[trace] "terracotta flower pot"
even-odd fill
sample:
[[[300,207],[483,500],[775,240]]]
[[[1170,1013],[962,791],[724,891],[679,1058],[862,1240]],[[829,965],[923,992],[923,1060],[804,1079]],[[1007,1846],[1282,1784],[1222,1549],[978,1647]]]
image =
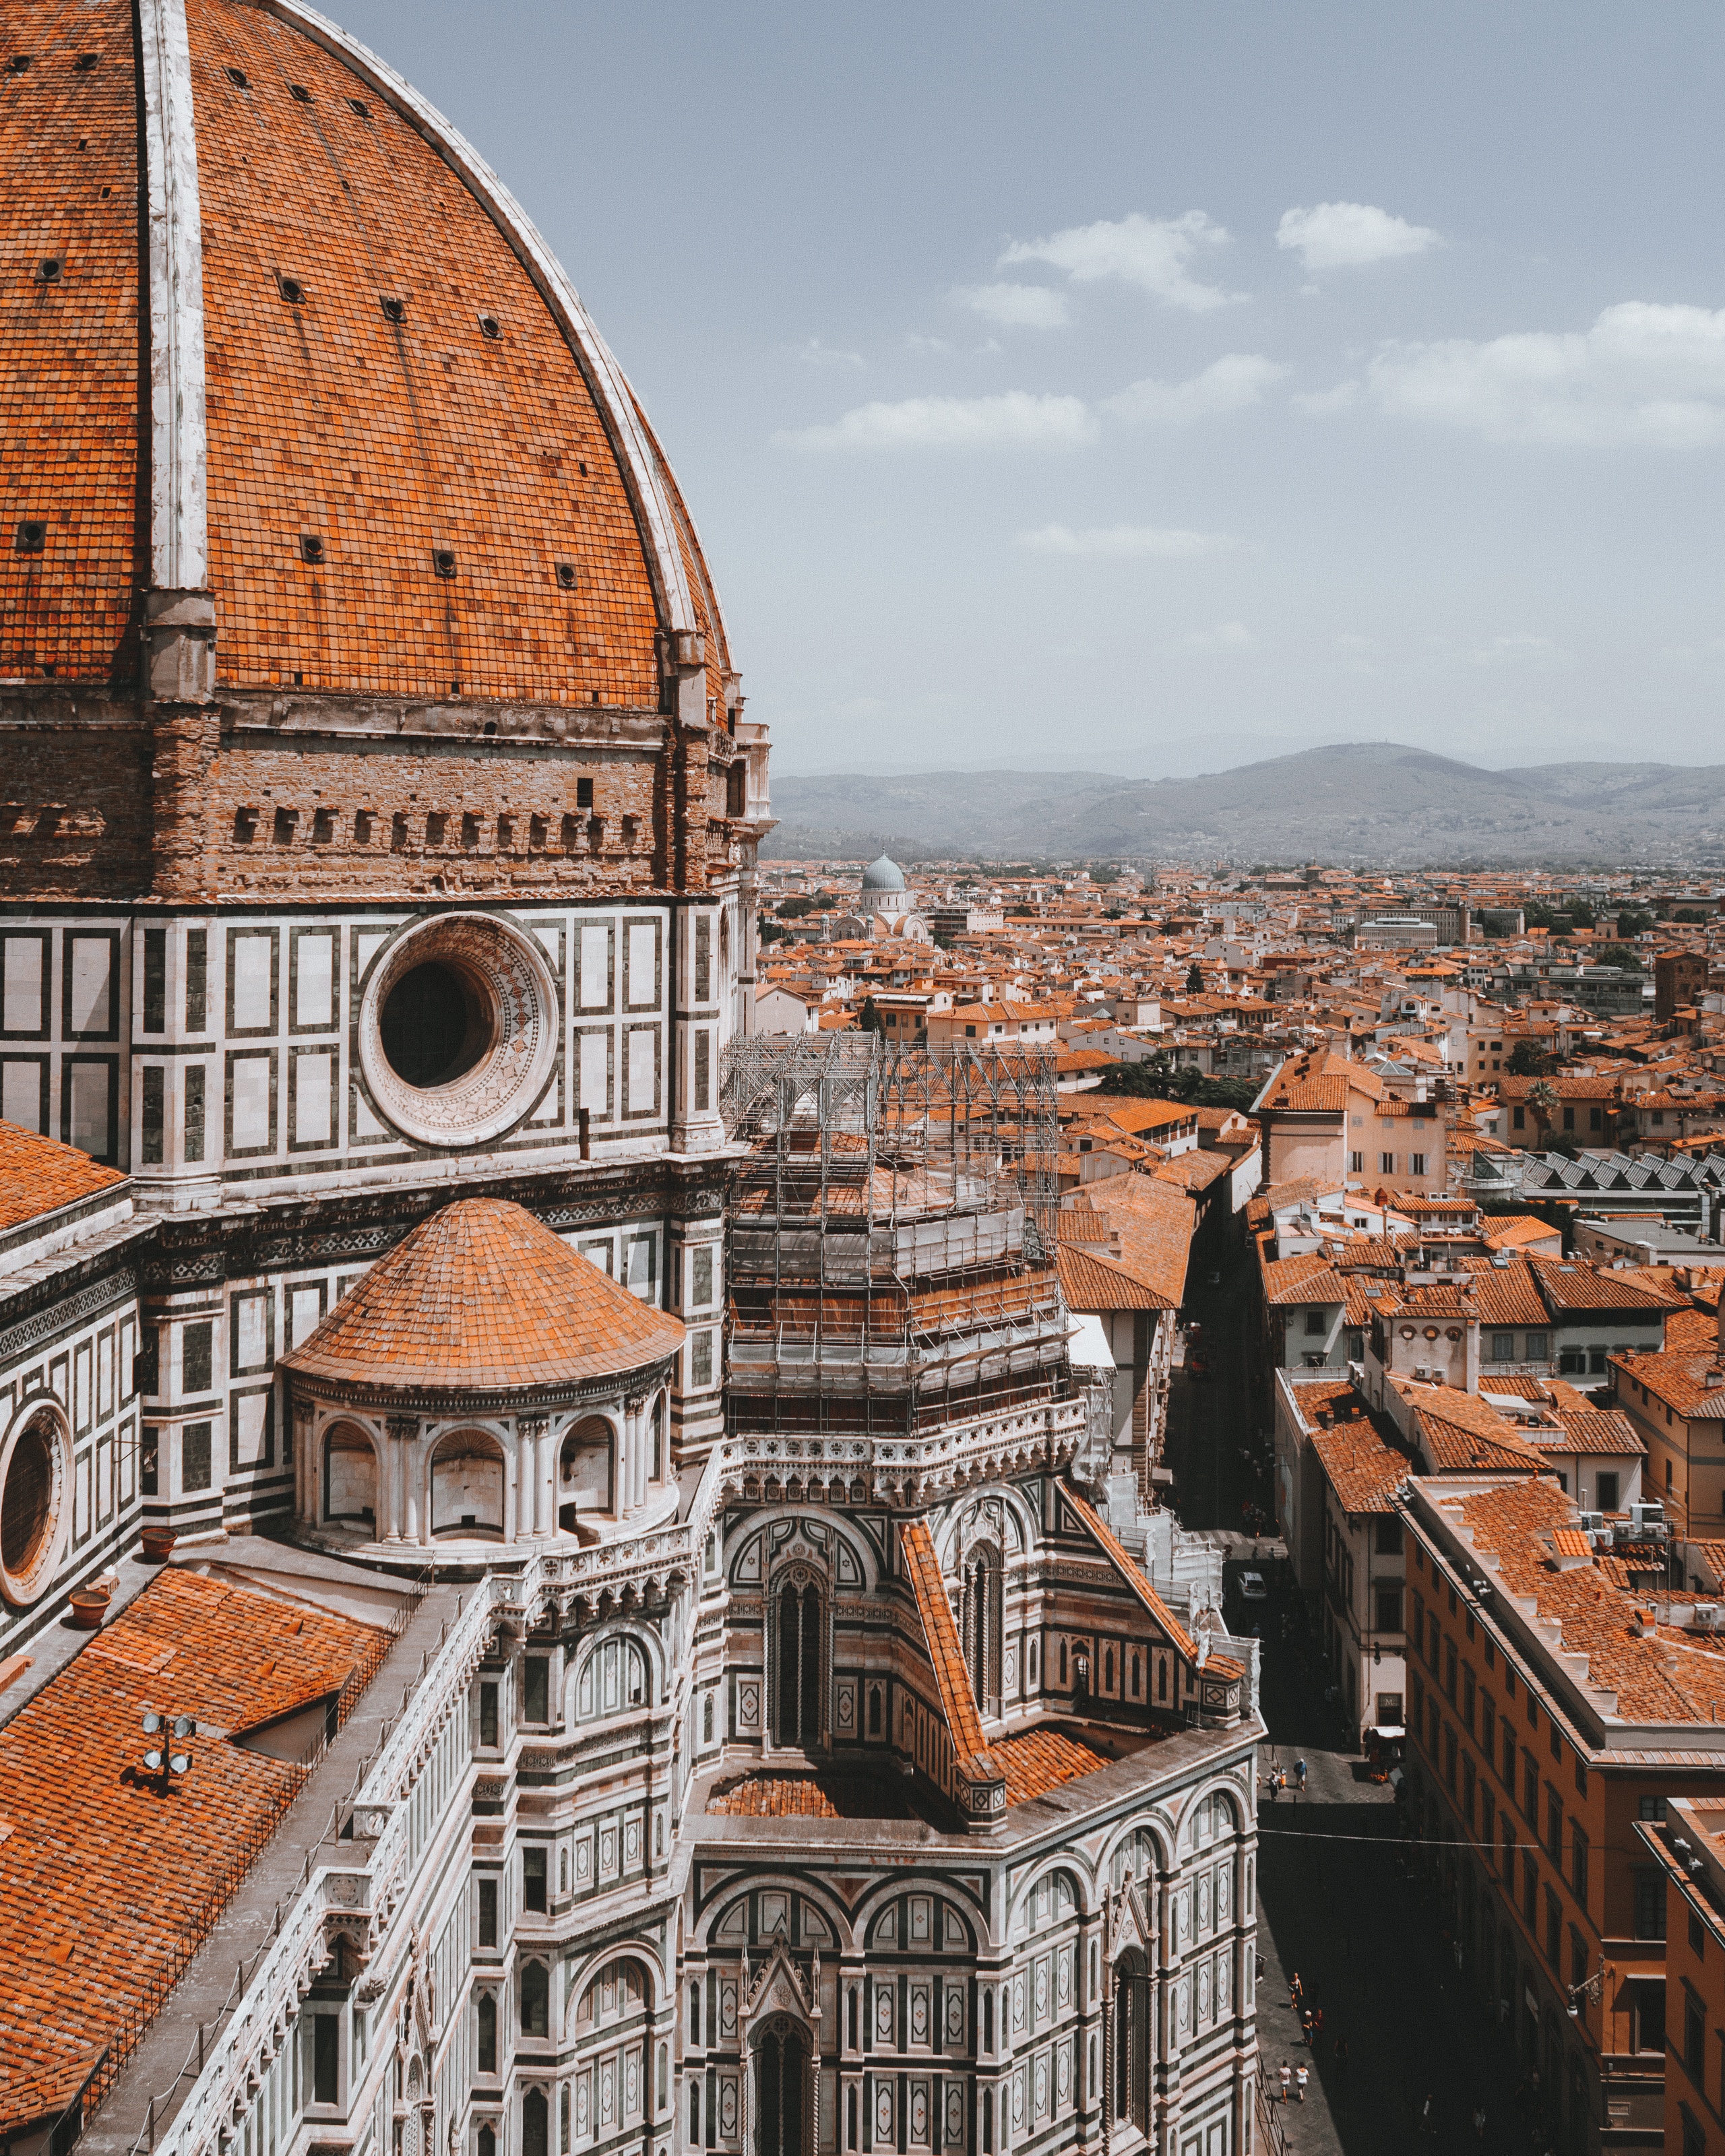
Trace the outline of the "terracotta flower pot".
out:
[[[71,1621],[76,1629],[95,1630],[100,1628],[108,1611],[111,1591],[106,1588],[90,1587],[74,1591],[69,1598]]]
[[[160,1563],[165,1562],[172,1553],[177,1540],[175,1530],[165,1526],[146,1526],[141,1531],[141,1556],[146,1563]]]

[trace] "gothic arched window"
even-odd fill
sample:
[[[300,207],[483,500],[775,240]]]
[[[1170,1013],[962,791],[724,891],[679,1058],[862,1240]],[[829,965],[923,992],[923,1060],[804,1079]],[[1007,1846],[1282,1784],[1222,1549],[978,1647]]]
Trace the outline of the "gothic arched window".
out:
[[[823,1741],[826,1644],[824,1601],[819,1586],[794,1576],[784,1583],[773,1599],[775,1679],[773,1688],[773,1742],[780,1747],[818,1747]]]
[[[548,2109],[545,2095],[538,2089],[529,2089],[523,2097],[521,2110],[521,2156],[548,2156]]]
[[[804,2156],[806,2142],[804,2125],[808,2057],[803,2035],[793,2022],[777,2019],[760,2040],[757,2053],[758,2133],[756,2138],[756,2156]]]
[[[983,1549],[964,1560],[960,1631],[977,1704],[983,1713],[998,1714],[1000,1698],[1000,1645],[1003,1625],[1003,1574],[998,1554]]]
[[[1150,1986],[1141,1956],[1132,1952],[1116,1963],[1113,2030],[1114,2105],[1116,2118],[1147,2130],[1149,2118],[1150,2042]]]

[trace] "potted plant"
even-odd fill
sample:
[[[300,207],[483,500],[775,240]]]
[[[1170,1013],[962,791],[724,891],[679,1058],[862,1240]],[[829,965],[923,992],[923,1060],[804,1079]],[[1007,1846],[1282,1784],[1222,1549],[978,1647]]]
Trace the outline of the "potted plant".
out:
[[[163,1563],[172,1554],[177,1538],[174,1528],[165,1523],[146,1524],[141,1532],[141,1555],[145,1563]]]
[[[112,1592],[111,1586],[101,1582],[95,1582],[74,1590],[69,1598],[71,1623],[75,1629],[95,1630],[100,1628],[108,1611]]]

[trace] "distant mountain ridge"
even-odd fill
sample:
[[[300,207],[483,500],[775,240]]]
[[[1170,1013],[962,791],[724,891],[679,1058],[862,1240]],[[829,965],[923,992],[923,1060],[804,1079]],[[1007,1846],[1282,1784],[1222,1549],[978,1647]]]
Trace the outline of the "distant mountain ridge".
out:
[[[1564,762],[1496,772],[1395,742],[1323,746],[1204,776],[1142,783],[1096,772],[963,771],[881,778],[866,774],[773,777],[771,791],[779,824],[762,850],[768,858],[870,857],[883,850],[905,860],[1081,859],[1321,860],[1339,865],[1725,864],[1725,764],[1695,767],[1654,763]]]

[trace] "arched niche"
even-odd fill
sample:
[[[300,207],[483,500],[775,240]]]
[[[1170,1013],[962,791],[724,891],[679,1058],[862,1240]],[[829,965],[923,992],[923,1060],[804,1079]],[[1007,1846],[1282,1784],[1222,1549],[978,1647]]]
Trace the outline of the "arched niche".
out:
[[[434,1535],[501,1535],[504,1532],[506,1466],[502,1446],[492,1435],[476,1429],[450,1433],[438,1442],[430,1460],[431,1530]]]
[[[349,1419],[332,1422],[323,1435],[321,1460],[323,1513],[326,1521],[362,1526],[375,1525],[377,1493],[377,1450],[368,1433]]]
[[[616,1432],[610,1420],[596,1414],[583,1418],[565,1434],[558,1451],[558,1525],[564,1532],[574,1532],[578,1517],[598,1514],[611,1515],[615,1510],[616,1467]]]

